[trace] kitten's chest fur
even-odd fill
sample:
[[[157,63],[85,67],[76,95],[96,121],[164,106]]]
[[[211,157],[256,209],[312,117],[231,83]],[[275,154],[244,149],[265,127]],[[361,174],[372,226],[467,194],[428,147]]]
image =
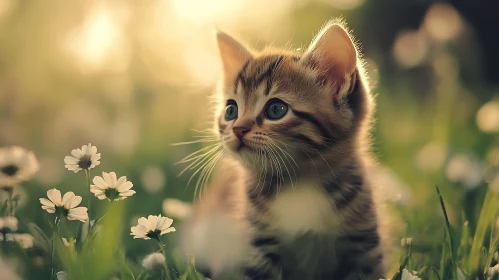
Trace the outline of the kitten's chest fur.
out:
[[[321,234],[334,236],[335,230],[340,227],[340,219],[333,206],[331,199],[324,190],[321,183],[317,180],[302,180],[283,187],[283,191],[279,192],[274,198],[267,203],[268,211],[265,218],[269,220],[271,228],[286,240],[290,241],[300,236],[311,233],[314,234]]]

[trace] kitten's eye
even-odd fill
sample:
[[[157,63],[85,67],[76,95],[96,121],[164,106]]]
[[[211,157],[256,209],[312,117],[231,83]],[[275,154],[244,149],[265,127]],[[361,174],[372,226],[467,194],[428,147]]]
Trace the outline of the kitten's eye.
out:
[[[265,114],[268,119],[275,120],[282,118],[287,112],[288,110],[288,106],[283,102],[279,100],[277,100],[270,102],[269,105],[268,104]]]
[[[232,102],[229,102],[226,108],[225,115],[225,120],[228,121],[234,120],[238,115],[238,111],[237,102],[236,104],[233,100]]]

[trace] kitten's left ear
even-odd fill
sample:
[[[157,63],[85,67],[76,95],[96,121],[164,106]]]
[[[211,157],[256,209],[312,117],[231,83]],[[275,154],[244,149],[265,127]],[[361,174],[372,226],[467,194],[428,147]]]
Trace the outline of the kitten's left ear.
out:
[[[344,28],[337,24],[328,24],[323,28],[312,42],[308,49],[300,61],[306,65],[308,64],[317,68],[320,72],[321,78],[326,80],[326,82],[332,82],[338,86],[340,86],[345,82],[346,82],[356,69],[357,57],[357,52],[355,46],[347,32]]]
[[[225,33],[221,32],[217,32],[217,41],[223,66],[225,80],[234,80],[239,72],[247,61],[253,57],[249,50],[233,38]]]

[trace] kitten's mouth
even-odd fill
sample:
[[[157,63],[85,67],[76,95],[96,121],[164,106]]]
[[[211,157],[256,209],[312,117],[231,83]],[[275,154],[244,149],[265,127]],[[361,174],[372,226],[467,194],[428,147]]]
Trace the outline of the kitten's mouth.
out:
[[[236,147],[236,151],[238,151],[238,152],[244,148],[245,147],[247,147],[241,140],[237,148]]]
[[[240,152],[246,149],[247,150],[251,150],[249,151],[253,150],[250,146],[246,144],[241,140],[239,144],[236,149],[237,152]]]

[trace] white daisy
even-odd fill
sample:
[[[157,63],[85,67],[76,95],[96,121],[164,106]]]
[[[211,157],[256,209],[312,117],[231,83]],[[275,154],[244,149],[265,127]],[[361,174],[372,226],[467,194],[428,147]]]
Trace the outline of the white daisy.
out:
[[[176,231],[175,227],[170,227],[174,221],[172,219],[165,217],[161,217],[161,215],[155,216],[150,214],[147,219],[143,217],[138,219],[138,225],[131,228],[131,233],[134,237],[134,239],[141,238],[146,240],[153,239],[159,240],[159,236],[167,233]]]
[[[96,176],[92,179],[94,184],[90,186],[90,191],[95,194],[98,199],[102,200],[107,198],[108,200],[113,201],[122,200],[136,193],[135,191],[130,189],[134,186],[130,181],[127,181],[125,176],[121,176],[118,180],[115,172],[111,172],[109,173],[103,172],[102,176]]]
[[[160,253],[152,253],[145,257],[143,261],[142,262],[142,266],[147,269],[149,270],[153,270],[164,266],[166,260],[165,259],[164,255]]]
[[[11,216],[8,216],[0,218],[0,232],[5,233],[9,232],[13,232],[17,231],[18,227],[18,221],[16,217]]]
[[[71,152],[71,156],[66,156],[63,161],[66,163],[65,168],[72,171],[76,173],[82,169],[87,170],[91,169],[100,164],[101,153],[97,153],[97,147],[93,146],[89,143],[88,145],[83,145],[81,149],[73,149]]]
[[[33,152],[29,151],[17,146],[10,147],[0,148],[0,187],[12,187],[17,184],[21,182],[29,180],[39,169],[39,164]]]
[[[82,200],[82,196],[75,196],[74,192],[69,192],[65,193],[63,197],[61,197],[61,192],[55,188],[47,191],[47,197],[50,199],[42,198],[39,199],[43,209],[50,213],[54,213],[60,217],[66,217],[70,220],[78,220],[84,222],[88,219],[87,208],[85,207],[75,207],[80,204]]]
[[[421,280],[421,278],[420,278],[415,275],[416,273],[414,270],[413,273],[409,272],[407,269],[403,269],[401,277],[401,280]]]

